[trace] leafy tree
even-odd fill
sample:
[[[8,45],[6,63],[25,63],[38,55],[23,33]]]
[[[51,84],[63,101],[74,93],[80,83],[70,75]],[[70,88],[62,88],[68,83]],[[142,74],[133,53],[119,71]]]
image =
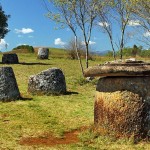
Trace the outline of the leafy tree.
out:
[[[139,50],[139,48],[135,45],[134,44],[131,52],[133,57],[137,57],[135,56],[140,53]]]
[[[132,11],[134,14],[134,20],[138,20],[140,24],[140,27],[143,27],[139,29],[141,30],[138,30],[138,32],[140,35],[139,37],[138,35],[138,40],[142,42],[147,46],[150,47],[150,35],[149,37],[150,33],[150,0],[130,0],[132,4]],[[144,36],[141,36],[141,33],[142,35],[144,31],[145,32]]]
[[[142,46],[139,46],[133,45],[133,47],[124,47],[122,51],[122,55],[126,57],[136,57],[137,55],[143,57],[149,57],[150,55],[150,51],[148,50],[143,50]],[[112,51],[110,51],[105,55],[108,56],[112,56],[113,55]],[[116,51],[116,56],[119,56],[120,55],[120,51]]]
[[[113,56],[116,61],[116,55],[114,45],[113,28],[112,30],[113,23],[111,19],[109,18],[113,17],[109,14],[111,14],[112,3],[108,0],[104,1],[105,0],[98,0],[98,4],[97,7],[98,5],[97,14],[97,19],[99,23],[98,24],[101,28],[102,26],[102,28],[104,32],[105,33],[107,34],[110,41],[113,53],[109,52],[108,55],[109,56]]]
[[[11,15],[6,15],[2,8],[1,4],[0,6],[0,40],[3,39],[8,32],[9,31],[8,28],[8,22],[7,24],[8,19],[10,16]]]
[[[86,68],[88,68],[89,62],[88,64],[89,52],[89,46],[92,30],[95,18],[96,18],[95,8],[96,6],[96,1],[94,0],[54,0],[50,0],[50,5],[46,4],[46,7],[49,13],[48,12],[48,17],[56,22],[61,24],[61,28],[62,27],[66,26],[70,28],[74,35],[75,46],[77,57],[79,61],[82,73],[84,76],[84,72],[83,67],[79,53],[78,46],[78,32],[80,28],[80,30],[83,36],[84,42],[86,49]],[[54,6],[56,11],[55,12],[48,8],[50,7],[47,6]]]
[[[132,48],[128,47],[124,47],[122,50],[122,55],[125,57],[131,57],[133,55],[132,52]],[[116,55],[119,56],[120,55],[120,51],[117,51]]]
[[[103,29],[108,36],[112,47],[114,59],[116,59],[115,56],[115,45],[120,51],[120,59],[122,59],[123,55],[123,50],[125,46],[126,40],[126,32],[127,26],[132,16],[132,7],[131,2],[124,0],[98,0],[99,8],[97,12],[98,12],[98,18],[100,23],[101,23],[100,27],[103,28]],[[115,30],[116,26],[119,26],[119,32],[118,41],[115,40],[116,36],[113,32]]]
[[[84,40],[84,42],[86,49],[86,68],[88,68],[89,64],[88,65],[89,53],[89,45],[92,31],[94,23],[95,20],[97,15],[96,11],[97,7],[97,0],[76,0],[75,3],[75,5],[73,5],[73,10],[75,17],[75,21],[80,29],[81,29]]]
[[[149,59],[150,55],[150,49],[148,50],[142,50],[140,54],[141,57],[148,57]]]
[[[112,51],[108,51],[105,55],[105,56],[110,57],[112,57],[114,55]]]
[[[56,22],[57,23],[61,24],[60,27],[60,28],[64,28],[64,26],[66,26],[70,28],[74,35],[74,39],[75,47],[76,54],[79,61],[80,66],[81,70],[81,71],[84,77],[84,72],[82,63],[79,53],[78,47],[77,45],[78,41],[77,30],[77,26],[75,22],[75,16],[72,10],[73,9],[72,7],[72,3],[68,1],[64,0],[60,1],[62,0],[51,0],[49,1],[50,5],[55,6],[55,11],[57,12],[52,12],[50,7],[49,9],[49,4],[43,0],[44,3],[48,12],[47,17]]]
[[[139,19],[141,24],[145,29],[150,30],[150,0],[130,0],[132,3],[132,10],[135,15],[135,18],[136,16],[138,20]]]

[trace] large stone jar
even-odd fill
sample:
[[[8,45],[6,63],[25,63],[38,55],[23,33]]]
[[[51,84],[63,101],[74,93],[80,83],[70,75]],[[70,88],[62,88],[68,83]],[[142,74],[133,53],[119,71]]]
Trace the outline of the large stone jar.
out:
[[[129,136],[134,135],[134,137],[143,138],[150,135],[150,77],[150,64],[141,62],[125,62],[123,63],[112,63],[101,65],[87,69],[85,72],[85,76],[102,76],[97,83],[95,100],[94,111],[94,123],[96,128],[98,128],[105,133],[109,133],[113,134],[117,136]]]
[[[2,63],[5,64],[18,64],[19,62],[17,54],[13,53],[15,54],[3,54],[2,59]]]
[[[47,48],[39,48],[38,50],[38,54],[37,58],[40,59],[48,59],[49,57],[49,49]]]
[[[28,87],[28,91],[33,94],[41,95],[45,94],[43,95],[48,95],[55,94],[53,95],[65,94],[66,92],[66,86],[65,77],[63,73],[60,69],[56,68],[52,68],[45,70],[40,73],[36,75],[33,75],[29,77]]]
[[[16,100],[20,98],[20,94],[16,80],[13,70],[11,67],[0,67],[0,101],[7,101]]]

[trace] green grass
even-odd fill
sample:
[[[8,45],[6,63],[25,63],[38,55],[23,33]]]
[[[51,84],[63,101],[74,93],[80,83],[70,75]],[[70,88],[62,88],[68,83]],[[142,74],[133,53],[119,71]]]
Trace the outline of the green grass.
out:
[[[79,65],[78,60],[74,60],[66,59],[68,57],[57,57],[56,53],[61,54],[66,56],[66,54],[58,50],[55,54],[55,50],[53,50],[50,56],[49,60],[39,60],[36,58],[36,54],[28,54],[18,53],[19,60],[20,64],[4,65],[0,63],[0,66],[10,66],[13,68],[19,88],[20,92],[22,96],[26,100],[20,100],[6,103],[0,102],[0,149],[9,150],[51,150],[90,150],[108,150],[106,149],[115,150],[131,150],[137,149],[139,150],[150,149],[150,144],[142,142],[138,144],[133,144],[132,138],[130,139],[122,139],[118,140],[113,138],[100,135],[90,129],[93,124],[94,116],[94,99],[96,79],[91,83],[87,83],[82,79]],[[52,67],[56,67],[61,68],[65,75],[67,86],[67,91],[73,94],[57,96],[40,96],[32,95],[27,92],[28,84],[28,79],[30,75],[33,75]],[[71,131],[82,127],[84,126],[88,126],[90,130],[83,131],[79,136],[80,142],[76,144],[60,145],[53,147],[48,147],[36,145],[30,146],[24,145],[20,145],[19,142],[22,137],[36,137],[40,136],[44,133],[53,133],[57,137],[61,137],[67,131]],[[104,62],[107,58],[99,57],[94,60],[89,62],[90,66]],[[2,56],[0,53],[0,60]],[[82,62],[85,64],[85,61]]]

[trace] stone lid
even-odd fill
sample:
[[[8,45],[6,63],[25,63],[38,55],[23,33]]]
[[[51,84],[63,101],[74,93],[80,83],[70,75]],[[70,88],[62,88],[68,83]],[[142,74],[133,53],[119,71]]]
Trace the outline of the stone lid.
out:
[[[150,63],[146,63],[142,61],[132,61],[128,60],[124,62],[108,62],[104,64],[99,65],[91,67],[90,67],[84,71],[84,76],[87,77],[105,76],[150,76]]]

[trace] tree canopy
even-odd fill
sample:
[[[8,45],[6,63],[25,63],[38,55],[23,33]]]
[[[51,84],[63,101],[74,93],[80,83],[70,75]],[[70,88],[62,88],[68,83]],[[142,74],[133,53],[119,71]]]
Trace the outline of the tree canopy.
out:
[[[6,15],[2,8],[1,4],[0,6],[0,39],[3,39],[5,36],[9,31],[8,26],[8,22],[7,24],[8,19],[10,16],[11,15]]]
[[[88,60],[89,44],[91,37],[92,29],[96,27],[100,27],[101,31],[108,35],[108,39],[110,42],[113,53],[114,60],[116,59],[115,55],[119,56],[117,51],[119,51],[120,59],[124,56],[124,51],[126,44],[129,40],[135,39],[149,46],[150,40],[150,0],[71,0],[48,0],[49,4],[47,4],[47,9],[49,5],[50,6],[56,9],[49,9],[48,17],[54,21],[61,24],[66,25],[72,30],[74,34],[76,39],[81,35],[86,47],[86,66],[88,69]],[[135,45],[131,52],[133,56],[138,54],[138,50]],[[132,26],[132,31],[130,30]],[[78,54],[78,49],[77,52]]]

